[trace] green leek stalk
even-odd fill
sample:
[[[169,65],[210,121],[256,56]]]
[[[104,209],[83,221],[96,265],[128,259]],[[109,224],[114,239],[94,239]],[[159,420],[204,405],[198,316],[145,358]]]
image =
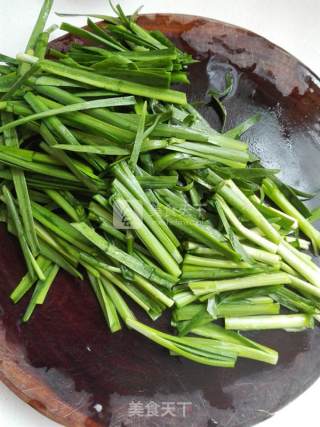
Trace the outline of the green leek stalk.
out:
[[[229,279],[217,281],[201,281],[197,282],[195,281],[190,283],[189,287],[195,295],[205,295],[211,293],[218,293],[243,289],[265,286],[277,285],[290,284],[291,280],[289,274],[282,272],[276,272],[267,274],[263,273],[246,277],[240,278]]]
[[[25,52],[35,48],[37,41],[40,35],[43,31],[49,15],[53,4],[53,0],[44,0],[41,10],[40,10],[38,18],[36,23],[29,38],[28,42],[26,46]]]
[[[263,180],[262,187],[268,197],[287,214],[291,216],[297,220],[300,230],[305,233],[305,235],[309,237],[316,252],[320,247],[320,232],[314,228],[312,224],[294,207],[271,179],[267,178]]]
[[[123,184],[126,188],[142,205],[145,211],[149,214],[151,218],[155,220],[158,225],[152,223],[148,223],[149,226],[161,242],[165,245],[165,243],[161,240],[164,232],[176,247],[179,247],[179,242],[171,230],[161,216],[157,210],[152,204],[128,166],[123,160],[121,163],[118,163],[113,166],[112,171],[117,179]],[[177,258],[181,259],[181,255],[176,254]],[[163,232],[159,231],[159,227]],[[147,221],[147,215],[146,218]]]
[[[249,268],[252,266],[248,263],[244,262],[236,262],[228,260],[218,259],[207,258],[199,257],[191,255],[186,255],[184,259],[184,265],[190,265],[204,267],[222,268],[227,269],[234,269]]]
[[[74,229],[81,233],[90,243],[98,247],[102,251],[113,259],[123,264],[132,270],[146,278],[151,280],[160,285],[171,288],[175,284],[176,278],[160,270],[151,267],[132,256],[127,254],[116,246],[108,242],[85,223],[72,223]]]
[[[212,232],[208,232],[205,227],[200,223],[192,218],[186,216],[177,211],[159,203],[159,210],[162,216],[166,218],[169,223],[176,228],[180,230],[194,238],[198,241],[208,246],[219,250],[223,254],[231,258],[238,258],[237,254],[230,248],[226,242],[221,241],[220,236],[218,233],[213,234]]]
[[[37,283],[30,301],[28,305],[25,313],[22,319],[23,322],[28,322],[37,304],[43,304],[44,300],[45,300],[49,290],[56,276],[59,271],[59,267],[55,264],[51,264],[47,269],[45,273],[43,280],[39,279]]]
[[[143,324],[135,320],[127,319],[126,323],[128,327],[133,329],[160,345],[177,354],[184,357],[202,364],[213,366],[233,367],[235,362],[235,358],[231,356],[231,357],[224,359],[220,360],[215,358],[210,358],[209,355],[206,357],[192,353],[191,351],[183,347],[180,347],[175,343],[170,340],[171,336],[167,334],[163,334],[158,331]]]
[[[2,188],[3,196],[5,202],[9,213],[13,223],[15,232],[18,237],[20,244],[26,263],[29,272],[32,278],[36,274],[39,279],[43,280],[44,276],[42,270],[38,264],[31,251],[29,247],[27,242],[19,215],[16,209],[15,202],[8,188],[4,185]]]
[[[177,277],[182,273],[178,265],[168,252],[144,224],[137,214],[132,210],[126,200],[118,196],[114,197],[114,205],[116,209],[121,211],[124,216],[129,222],[132,229],[135,232],[158,261],[167,272]]]
[[[180,253],[176,247],[174,242],[170,239],[170,237],[161,226],[161,224],[158,224],[155,217],[147,211],[143,211],[143,222],[148,226],[150,230],[163,246],[172,256],[177,263],[179,263],[182,261],[182,257]],[[142,204],[140,204],[140,200],[135,198],[125,186],[118,180],[114,180],[113,185],[114,188],[118,193],[131,207],[136,214],[140,215],[142,208]],[[152,206],[151,204],[152,209],[154,209]]]
[[[275,255],[278,249],[277,245],[259,234],[242,225],[237,217],[221,196],[215,195],[217,199],[222,207],[224,212],[228,219],[235,228],[241,234],[247,239],[267,251],[271,253]]]
[[[280,310],[280,303],[234,303],[226,304],[220,303],[217,308],[217,317],[229,318],[230,317],[239,317],[261,315],[274,315],[279,314]]]
[[[182,105],[186,103],[186,97],[184,93],[169,89],[154,87],[104,76],[93,72],[80,69],[75,69],[63,64],[48,60],[41,60],[38,62],[37,58],[26,54],[20,54],[16,56],[19,61],[31,64],[37,63],[42,71],[87,84],[91,86],[116,92],[146,97],[156,99],[167,102],[182,104]]]
[[[111,299],[108,295],[103,286],[100,280],[89,274],[89,279],[93,289],[95,293],[110,329],[111,332],[113,333],[121,330],[121,324],[119,319],[117,313],[116,309]]]
[[[57,133],[63,140],[67,140],[69,143],[77,145],[77,142],[72,135],[68,129],[64,127],[58,118],[54,117],[45,118],[45,122],[51,130]],[[69,167],[78,179],[82,182],[91,190],[95,191],[97,187],[91,179],[90,179],[84,174],[68,159],[66,155],[62,156],[63,153],[58,154],[64,161],[67,167]],[[37,112],[45,111],[46,107],[41,100],[29,92],[25,97],[31,105],[33,109]],[[56,145],[56,142],[53,143]]]
[[[19,210],[21,216],[27,242],[33,255],[36,256],[39,251],[39,246],[35,232],[29,193],[27,183],[23,171],[15,168],[11,168],[12,177],[16,193]],[[19,142],[17,134],[14,130],[4,132],[4,141],[7,146],[12,147],[19,147]],[[9,113],[2,113],[1,117],[4,124],[9,123],[13,116]]]
[[[11,299],[15,304],[19,302],[24,296],[32,287],[35,283],[37,279],[36,276],[32,276],[29,272],[27,272],[20,281],[17,286],[11,294],[10,297]],[[39,255],[36,260],[38,264],[42,271],[46,271],[49,266],[51,265],[51,261],[43,256]]]
[[[218,340],[239,346],[236,351],[241,357],[245,347],[246,349],[245,357],[254,359],[262,361],[267,363],[276,364],[278,360],[278,353],[275,351],[267,347],[257,343],[230,330],[227,330],[218,325],[212,323],[201,327],[194,328],[191,332],[198,335]]]
[[[135,316],[121,295],[111,282],[104,278],[101,278],[101,283],[104,289],[109,297],[113,303],[119,315],[125,323],[129,320],[135,320]]]
[[[275,329],[298,330],[302,330],[306,328],[313,328],[314,324],[313,317],[309,315],[303,314],[290,314],[288,315],[280,315],[260,316],[238,317],[231,317],[225,319],[225,325],[226,329],[241,330],[256,330]]]

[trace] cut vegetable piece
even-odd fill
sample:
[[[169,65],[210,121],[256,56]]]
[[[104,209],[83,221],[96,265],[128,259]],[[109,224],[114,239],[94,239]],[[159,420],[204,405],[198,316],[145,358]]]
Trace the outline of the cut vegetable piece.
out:
[[[239,317],[239,318],[234,317],[226,318],[225,321],[225,325],[226,329],[245,330],[257,330],[272,329],[299,330],[303,330],[306,328],[314,328],[314,323],[313,316],[302,314],[291,314],[287,315],[282,315],[260,316]]]
[[[195,295],[204,295],[210,293],[217,293],[242,289],[265,286],[275,285],[290,284],[291,280],[289,275],[285,273],[279,272],[280,273],[275,273],[252,275],[247,277],[231,279],[216,281],[209,281],[191,282],[189,285],[190,288]]]

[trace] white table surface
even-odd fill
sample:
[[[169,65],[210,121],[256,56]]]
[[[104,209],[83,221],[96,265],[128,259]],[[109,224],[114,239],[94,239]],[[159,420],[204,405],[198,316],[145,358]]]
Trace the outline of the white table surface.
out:
[[[314,0],[214,0],[146,0],[143,12],[170,12],[192,14],[205,16],[232,23],[247,28],[260,34],[287,50],[298,58],[320,76],[320,27],[319,23],[320,11],[320,0]],[[18,52],[22,52],[43,0],[0,0],[0,52],[13,56]],[[314,427],[320,425],[318,408],[320,392],[320,379],[309,390],[270,419],[260,424],[264,427],[281,427],[285,426],[296,427],[303,425]],[[0,427],[53,427],[58,425],[40,414],[20,400],[0,382]],[[106,4],[106,0],[55,0],[54,11],[67,12],[90,12],[110,14],[110,9]],[[118,2],[129,12],[134,10],[144,2],[140,0],[122,0]],[[61,19],[52,13],[49,18],[48,24],[60,23]],[[85,18],[67,18],[74,23],[82,26],[85,22]],[[58,30],[53,36],[60,35]]]

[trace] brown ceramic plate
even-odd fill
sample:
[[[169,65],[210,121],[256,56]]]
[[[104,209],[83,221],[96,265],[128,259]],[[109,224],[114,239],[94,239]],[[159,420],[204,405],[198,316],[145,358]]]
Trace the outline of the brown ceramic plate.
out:
[[[66,274],[60,274],[53,287],[44,306],[37,310],[31,321],[22,326],[19,319],[25,308],[26,301],[14,307],[9,300],[9,294],[25,271],[17,242],[1,226],[0,267],[0,378],[20,397],[37,409],[63,425],[92,427],[109,426],[193,426],[248,427],[266,418],[300,394],[316,380],[320,373],[320,328],[300,333],[289,333],[277,331],[252,334],[257,340],[278,350],[280,354],[279,364],[275,367],[247,360],[240,360],[235,369],[219,369],[203,366],[175,357],[169,357],[167,352],[133,332],[127,330],[113,335],[108,333],[102,314],[87,282],[76,281]],[[189,99],[196,101],[203,100],[212,78],[219,81],[226,69],[232,70],[237,81],[237,87],[226,103],[229,127],[257,112],[262,114],[263,120],[247,134],[252,150],[261,156],[265,165],[282,169],[282,179],[307,191],[319,190],[320,142],[320,96],[319,79],[302,64],[286,52],[254,33],[223,23],[203,18],[179,15],[148,15],[139,17],[139,23],[149,29],[161,29],[179,45],[201,61],[191,67],[191,84],[188,90]],[[72,38],[64,37],[53,43],[54,47],[65,48]],[[217,125],[217,118],[211,109],[203,110],[212,124]],[[157,325],[161,328],[168,328],[168,319],[164,317]],[[139,311],[138,318],[145,320]]]

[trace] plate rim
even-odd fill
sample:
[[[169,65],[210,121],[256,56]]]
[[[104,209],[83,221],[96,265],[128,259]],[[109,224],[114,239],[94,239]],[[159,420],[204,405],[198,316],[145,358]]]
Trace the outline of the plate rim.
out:
[[[17,360],[9,360],[10,367],[6,369],[7,347],[4,351],[0,350],[0,381],[19,398],[28,404],[36,410],[50,419],[67,427],[87,426],[90,427],[102,427],[93,418],[83,413],[79,410],[64,402],[53,389],[36,376],[32,376],[31,382],[34,388],[41,391],[34,391],[34,398],[26,394],[26,390],[21,389],[15,384],[20,378],[24,378],[27,374],[19,364]],[[309,73],[317,83],[320,90],[320,77],[308,66],[298,58],[282,47],[260,34],[241,26],[228,22],[200,15],[164,12],[158,13],[153,13],[139,14],[138,19],[144,19],[157,20],[158,17],[169,18],[171,19],[176,17],[190,21],[195,20],[201,20],[203,23],[208,22],[216,23],[253,36],[258,38],[278,49],[278,50],[296,60],[297,64]],[[61,409],[53,411],[49,404],[46,406],[41,402],[46,399],[51,402],[51,398],[63,405],[65,411],[67,408],[69,413],[62,415]],[[50,41],[49,45],[63,40],[68,37],[68,33],[66,33]],[[293,399],[294,400],[307,390],[319,377],[312,381],[304,391]],[[98,21],[97,24],[100,25],[105,21]],[[0,317],[0,333],[2,326]],[[266,414],[265,419],[271,417]],[[281,407],[286,406],[291,400]],[[86,25],[81,28],[86,28]],[[170,27],[167,31],[170,32]]]

